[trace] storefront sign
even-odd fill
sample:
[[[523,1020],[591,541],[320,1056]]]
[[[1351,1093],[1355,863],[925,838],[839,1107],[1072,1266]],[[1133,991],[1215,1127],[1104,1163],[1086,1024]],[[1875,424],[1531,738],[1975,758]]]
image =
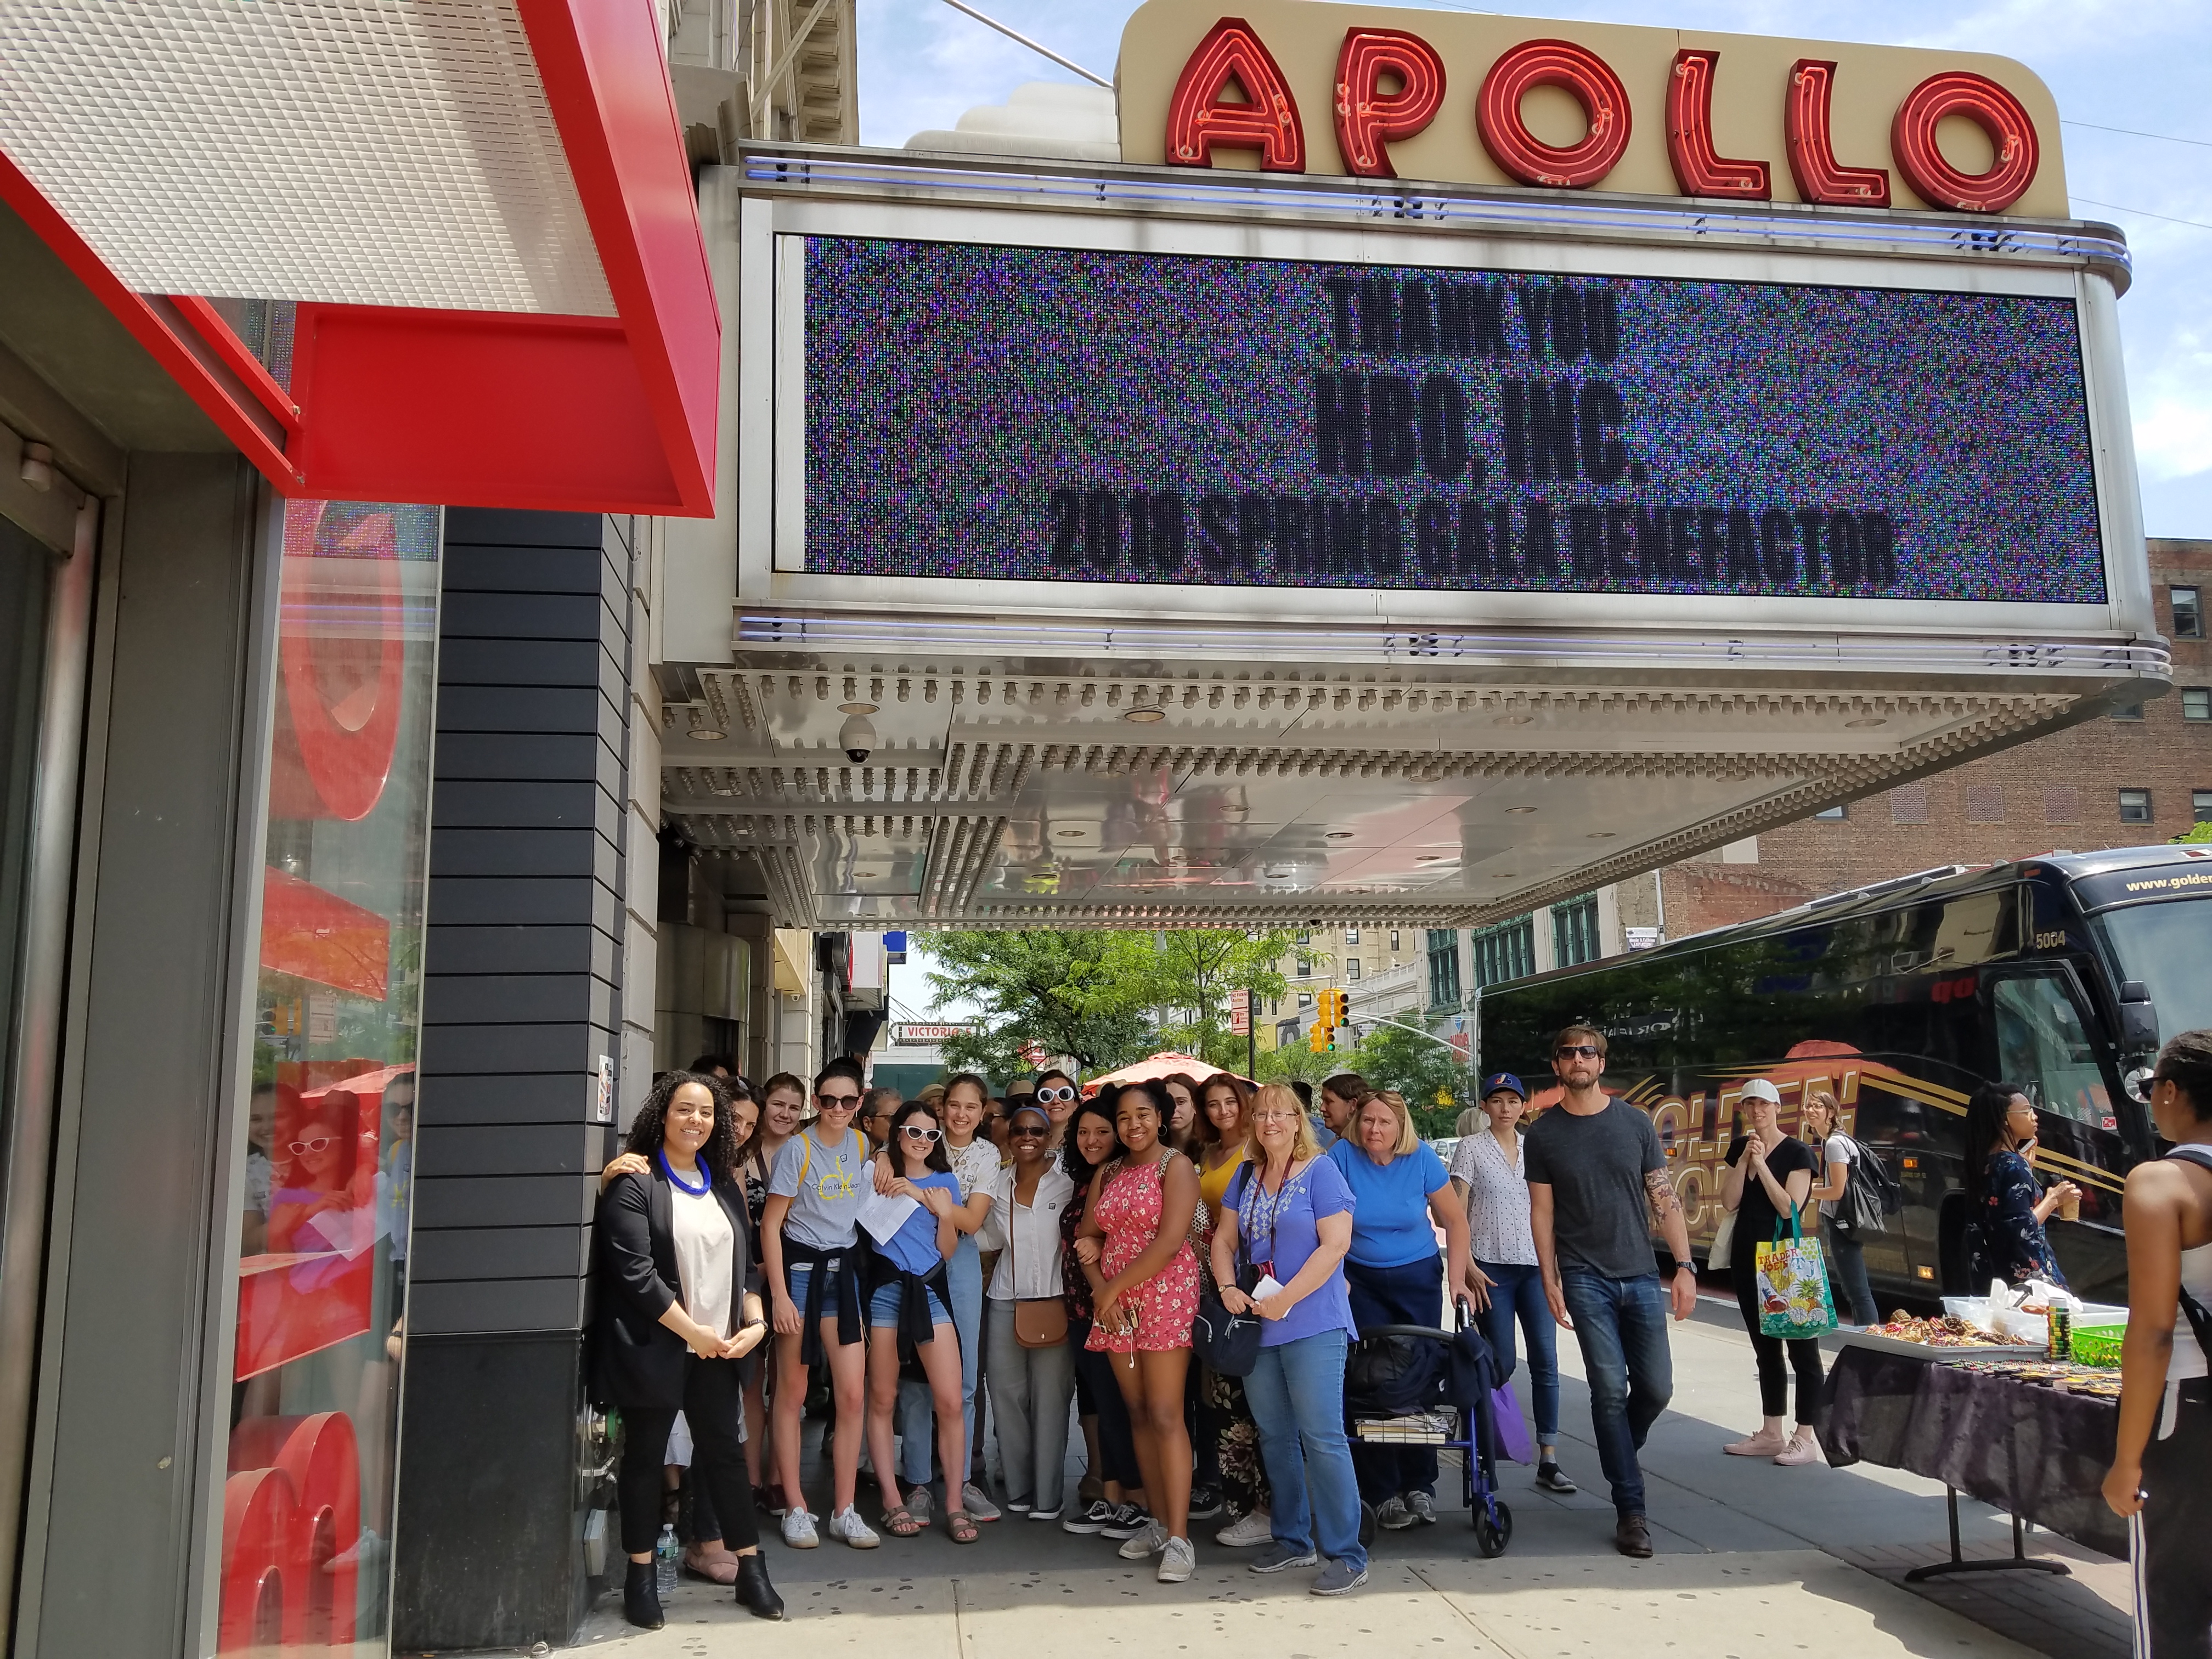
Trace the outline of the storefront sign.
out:
[[[1118,87],[1122,159],[1132,162],[1495,185],[2067,216],[2056,107],[2045,85],[2024,66],[1997,56],[1285,0],[1252,0],[1231,15],[1178,0],[1149,0],[1124,27]]]
[[[975,1028],[957,1024],[895,1023],[892,1027],[893,1044],[918,1046],[936,1044],[957,1036],[969,1035]]]
[[[2106,592],[2079,325],[2072,297],[1382,265],[817,237],[804,243],[806,569],[830,574],[1210,585],[2101,603]]]

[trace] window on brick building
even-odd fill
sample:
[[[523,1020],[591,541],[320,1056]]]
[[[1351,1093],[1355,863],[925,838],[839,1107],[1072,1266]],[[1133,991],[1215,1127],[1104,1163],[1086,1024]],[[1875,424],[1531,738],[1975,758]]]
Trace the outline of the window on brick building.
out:
[[[1825,821],[1841,821],[1845,819],[1847,816],[1846,806],[1839,805],[1820,811],[1812,816],[1817,820]]]
[[[2134,789],[2122,788],[2118,793],[2118,818],[2123,823],[2148,823],[2154,821],[2151,792],[2147,789]]]
[[[2046,824],[2069,824],[2081,822],[2080,791],[2075,786],[2057,786],[2045,788],[2044,792],[2045,815]]]
[[[1929,822],[1929,792],[1925,785],[1906,785],[1893,789],[1889,793],[1892,823],[1900,824],[1923,824]]]
[[[2212,688],[2184,688],[2180,692],[2182,714],[2185,720],[2192,721],[2212,720]]]
[[[1477,987],[1486,987],[1531,975],[1534,969],[1534,917],[1525,915],[1477,933],[1471,940]]]
[[[2204,635],[2200,589],[2195,586],[2175,586],[2169,589],[2173,634],[2178,638],[2203,638]]]
[[[1588,895],[1551,908],[1555,964],[1561,967],[1576,965],[1596,959],[1601,953],[1596,896]]]
[[[1344,942],[1347,945],[1357,945],[1359,941],[1359,929],[1356,927],[1348,927],[1344,930]]]
[[[2197,823],[2212,823],[2212,790],[2197,790],[2192,792],[2192,804],[2193,821]]]
[[[1389,930],[1389,951],[1395,955],[1401,951],[1401,930],[1394,928]]]
[[[2140,702],[2116,705],[2111,712],[2111,718],[2116,720],[2132,721],[2142,721],[2144,718],[2143,704]]]
[[[1345,976],[1348,981],[1358,981],[1362,976],[1363,966],[1361,959],[1356,957],[1348,958],[1345,964]]]
[[[1982,824],[2000,823],[2005,820],[2004,796],[2002,786],[1992,784],[1967,785],[1965,793],[1965,815],[1967,823]]]

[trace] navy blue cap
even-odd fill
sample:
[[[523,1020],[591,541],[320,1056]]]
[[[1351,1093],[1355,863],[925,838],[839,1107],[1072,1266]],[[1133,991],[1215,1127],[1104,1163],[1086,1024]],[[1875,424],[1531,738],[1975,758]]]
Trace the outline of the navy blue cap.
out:
[[[1487,1098],[1490,1095],[1504,1091],[1509,1091],[1526,1099],[1527,1092],[1519,1078],[1513,1073],[1502,1072],[1488,1077],[1483,1086],[1483,1097]]]

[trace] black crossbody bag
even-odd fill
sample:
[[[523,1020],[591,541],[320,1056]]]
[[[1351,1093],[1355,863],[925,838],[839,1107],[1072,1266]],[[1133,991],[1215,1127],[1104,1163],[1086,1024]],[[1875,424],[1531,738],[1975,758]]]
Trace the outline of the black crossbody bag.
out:
[[[1192,1330],[1193,1348],[1199,1356],[1219,1375],[1241,1378],[1249,1376],[1255,1366],[1261,1345],[1262,1321],[1255,1311],[1233,1315],[1226,1310],[1209,1273],[1202,1276],[1200,1304]],[[1248,1293],[1257,1281],[1249,1257],[1249,1243],[1240,1222],[1237,1267],[1237,1288]],[[1239,1189],[1249,1181],[1252,1166],[1248,1160],[1231,1184]],[[1232,1207],[1230,1196],[1224,1194],[1224,1210]]]

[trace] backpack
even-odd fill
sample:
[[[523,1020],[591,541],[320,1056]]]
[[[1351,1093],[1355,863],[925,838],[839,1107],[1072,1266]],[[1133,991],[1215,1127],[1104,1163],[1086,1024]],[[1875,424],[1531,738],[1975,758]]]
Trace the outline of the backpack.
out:
[[[1900,1212],[1903,1203],[1903,1188],[1877,1153],[1854,1137],[1845,1136],[1854,1151],[1850,1177],[1836,1219],[1854,1232],[1886,1231],[1885,1217]]]

